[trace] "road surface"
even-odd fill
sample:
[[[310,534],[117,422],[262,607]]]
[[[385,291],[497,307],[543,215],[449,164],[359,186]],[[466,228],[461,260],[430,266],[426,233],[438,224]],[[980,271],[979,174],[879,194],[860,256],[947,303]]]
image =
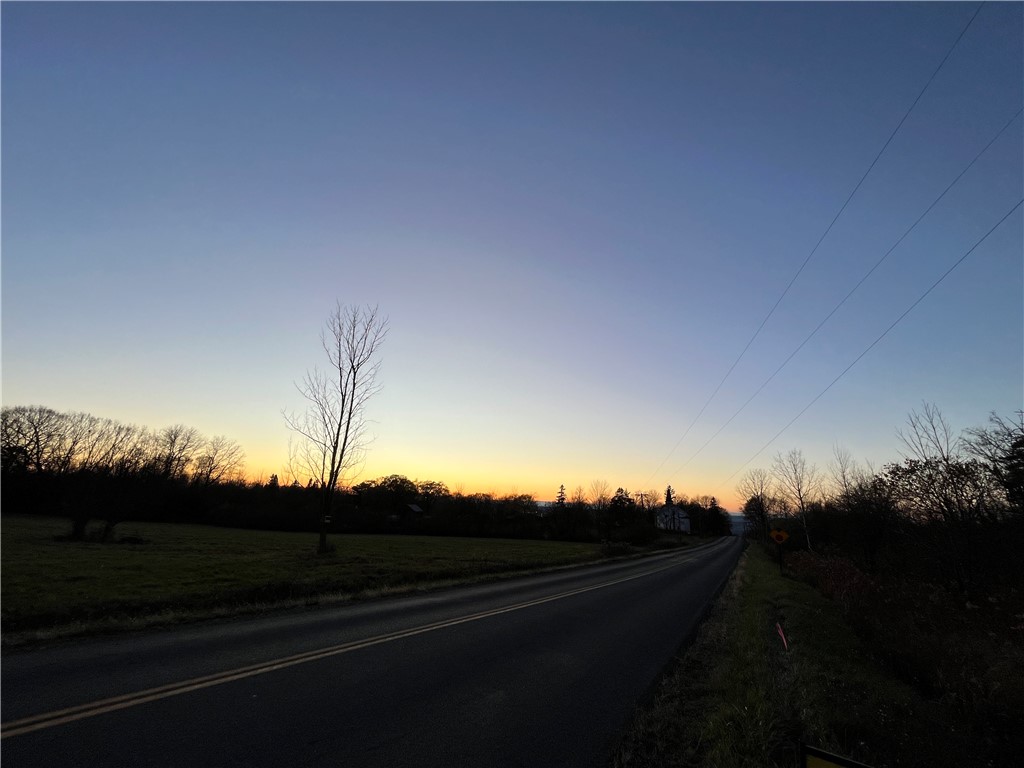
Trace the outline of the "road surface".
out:
[[[89,640],[41,650],[6,654],[2,666],[0,756],[5,766],[246,766],[604,766],[629,716],[700,619],[705,606],[731,572],[741,549],[741,539],[728,538],[690,550],[405,598],[190,626],[177,630]]]

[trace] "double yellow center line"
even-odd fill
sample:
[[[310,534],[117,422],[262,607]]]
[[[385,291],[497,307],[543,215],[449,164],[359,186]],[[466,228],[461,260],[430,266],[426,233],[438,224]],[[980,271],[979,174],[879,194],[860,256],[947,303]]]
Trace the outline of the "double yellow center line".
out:
[[[692,555],[641,573],[516,604],[394,632],[271,660],[256,664],[120,695],[59,710],[19,719],[0,725],[0,739],[17,736],[187,693],[275,671],[454,626],[524,609],[624,583],[658,573],[690,560]]]

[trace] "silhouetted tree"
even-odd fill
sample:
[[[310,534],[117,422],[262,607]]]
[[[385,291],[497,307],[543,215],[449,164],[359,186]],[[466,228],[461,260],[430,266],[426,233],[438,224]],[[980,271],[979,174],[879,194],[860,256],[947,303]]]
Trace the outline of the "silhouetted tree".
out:
[[[585,489],[581,485],[577,485],[573,492],[570,502],[571,506],[582,508],[590,508]]]
[[[601,511],[607,508],[611,498],[609,482],[603,480],[595,480],[591,483],[589,495],[589,501],[592,507],[597,511]]]
[[[165,427],[157,434],[155,440],[155,454],[151,470],[164,479],[183,479],[189,471],[201,447],[203,440],[202,436],[197,429],[180,424]]]
[[[809,465],[800,450],[794,449],[784,455],[780,453],[776,455],[773,465],[773,472],[779,491],[792,505],[802,524],[807,548],[812,551],[809,520],[809,504],[817,498],[820,492],[822,477],[815,465]]]
[[[554,535],[561,539],[580,540],[591,540],[595,537],[593,512],[587,500],[585,490],[578,485],[562,507],[556,505],[552,511],[551,518]]]
[[[239,443],[221,435],[209,439],[202,445],[194,461],[193,480],[198,483],[207,485],[228,480],[237,479],[241,473],[245,454]],[[274,478],[276,483],[276,474]]]
[[[309,477],[317,482],[321,492],[320,525],[318,553],[328,553],[327,523],[336,491],[345,472],[360,462],[366,449],[365,428],[365,410],[367,402],[379,389],[375,381],[379,366],[376,356],[387,332],[387,320],[380,316],[377,308],[343,307],[339,302],[328,318],[320,340],[329,365],[326,372],[316,368],[309,371],[297,388],[307,403],[305,411],[295,414],[284,414],[287,426],[299,436],[299,444],[293,447],[291,459]]]
[[[421,500],[442,498],[450,496],[451,492],[445,483],[437,481],[421,481],[417,480],[415,483]]]
[[[883,549],[891,540],[899,524],[899,509],[893,493],[893,485],[883,477],[860,474],[841,491],[825,509],[843,517],[846,523],[848,545],[854,555],[858,547],[865,566],[872,573],[880,568],[880,556]]]
[[[1010,512],[1024,516],[1024,411],[1017,411],[1012,418],[1004,418],[993,412],[990,416],[988,426],[967,430],[964,446],[966,452],[984,463],[1003,489]]]
[[[772,512],[773,483],[771,473],[761,468],[756,468],[748,471],[741,479],[736,489],[742,498],[746,499],[743,509],[748,525],[748,532],[761,540],[768,541],[769,519]]]
[[[360,483],[351,489],[359,496],[359,505],[382,514],[392,516],[400,520],[408,517],[410,510],[409,505],[416,503],[420,493],[416,483],[402,475],[395,474]]]

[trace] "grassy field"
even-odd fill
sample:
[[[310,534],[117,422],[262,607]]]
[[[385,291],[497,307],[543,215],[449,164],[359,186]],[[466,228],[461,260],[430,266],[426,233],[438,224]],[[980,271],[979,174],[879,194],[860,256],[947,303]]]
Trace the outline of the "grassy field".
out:
[[[844,622],[839,606],[803,582],[780,576],[777,565],[757,546],[750,546],[699,636],[668,671],[648,706],[638,712],[615,757],[614,764],[620,768],[650,768],[654,766],[791,767],[798,764],[800,743],[806,743],[876,766],[989,766],[983,745],[973,743],[950,702],[923,698],[916,690],[896,679],[869,651]],[[782,625],[790,647],[785,651],[775,625]]]
[[[187,525],[122,523],[115,543],[62,541],[70,526],[65,519],[4,517],[0,526],[0,611],[5,644],[93,631],[142,626],[256,610],[271,604],[300,604],[325,599],[372,596],[432,584],[470,581],[489,576],[589,561],[601,558],[600,545],[559,542],[398,536],[331,536],[337,552],[324,558],[315,556],[316,534],[252,531]]]

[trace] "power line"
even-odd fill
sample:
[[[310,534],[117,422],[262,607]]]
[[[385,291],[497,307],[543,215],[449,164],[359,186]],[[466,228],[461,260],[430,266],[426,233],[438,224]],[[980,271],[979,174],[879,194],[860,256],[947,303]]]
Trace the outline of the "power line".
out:
[[[863,183],[936,77],[975,20],[984,4],[984,0],[978,7],[929,78],[911,105],[893,130],[888,138],[815,245],[751,337],[680,438],[646,481],[645,486],[649,484],[688,435],[739,363],[816,252]]]
[[[1019,109],[1015,115],[1008,121],[970,162],[946,187],[941,193],[853,287],[845,296],[819,323],[811,332],[740,407],[732,415],[685,463],[676,470],[677,474],[687,467],[757,396],[785,367],[867,280],[889,256],[976,163],[1011,125],[1020,117],[1024,109]]]
[[[941,283],[1008,218],[1024,203],[1024,198],[1021,198],[995,225],[951,266],[916,300],[837,376],[815,397],[781,429],[738,469],[719,485],[718,492],[777,439],[811,407],[822,397],[873,348]]]

